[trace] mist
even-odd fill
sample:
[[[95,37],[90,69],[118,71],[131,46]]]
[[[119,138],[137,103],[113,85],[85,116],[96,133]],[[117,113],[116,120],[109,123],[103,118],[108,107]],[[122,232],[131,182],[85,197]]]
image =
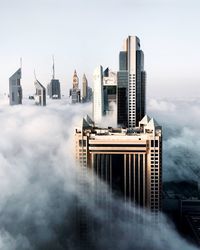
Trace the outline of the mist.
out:
[[[197,249],[178,235],[170,222],[163,215],[160,224],[154,225],[148,212],[140,209],[131,204],[124,205],[123,201],[109,193],[108,187],[98,179],[94,179],[89,175],[80,182],[82,176],[74,161],[74,128],[80,125],[81,118],[86,114],[90,114],[91,109],[90,105],[69,105],[66,100],[49,102],[46,107],[39,107],[27,102],[20,106],[9,107],[6,100],[1,100],[0,105],[0,175],[1,179],[0,186],[0,249],[5,250],[37,250],[48,249],[57,250],[69,249],[73,250],[81,248],[77,225],[78,212],[84,212],[94,226],[88,229],[86,236],[91,249],[126,249],[164,249],[185,249],[190,250]],[[181,161],[179,171],[175,171],[177,157],[182,158],[182,150],[192,148],[192,143],[199,128],[186,121],[183,114],[178,115],[168,114],[166,109],[157,110],[151,102],[150,111],[164,127],[165,134],[164,141],[164,171],[166,179],[186,178],[186,174],[190,173],[191,179],[194,175],[183,166]],[[103,202],[95,199],[97,192],[109,198]],[[191,117],[199,110],[192,106],[193,112],[189,112]],[[176,113],[179,108],[178,104],[173,104]],[[197,168],[198,159],[194,160],[194,169]],[[189,128],[194,128],[192,136]],[[185,120],[185,126],[181,126]]]
[[[200,146],[200,102],[198,98],[192,98],[188,99],[164,100],[149,99],[148,112],[155,117],[160,124],[162,125],[163,129],[163,169],[164,181],[185,181],[183,180],[197,181],[200,176],[200,154],[199,150]]]

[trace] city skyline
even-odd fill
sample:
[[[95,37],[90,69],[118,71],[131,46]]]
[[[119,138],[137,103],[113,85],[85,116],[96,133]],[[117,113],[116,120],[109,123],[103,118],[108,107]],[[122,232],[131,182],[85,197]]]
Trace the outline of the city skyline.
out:
[[[66,95],[71,83],[71,72],[76,68],[81,76],[84,72],[88,77],[88,82],[91,82],[93,70],[100,64],[105,68],[109,66],[112,70],[116,71],[118,67],[117,60],[117,52],[122,48],[122,44],[115,42],[120,41],[129,34],[136,34],[143,42],[142,46],[145,53],[145,68],[148,73],[148,86],[147,91],[149,97],[158,96],[198,96],[196,89],[200,80],[200,75],[198,71],[198,65],[200,37],[196,31],[200,22],[198,11],[200,4],[197,0],[190,1],[162,1],[158,0],[146,1],[112,1],[107,2],[87,0],[87,4],[80,1],[75,2],[47,0],[30,2],[29,4],[22,0],[10,5],[10,1],[1,1],[1,35],[2,39],[0,51],[1,56],[0,61],[3,73],[0,74],[1,93],[8,92],[8,78],[19,66],[19,58],[23,57],[23,64],[22,85],[25,93],[32,94],[33,70],[35,68],[44,84],[48,83],[51,77],[52,70],[51,54],[55,55],[57,75],[61,82],[62,92]],[[79,16],[71,23],[73,15]],[[101,16],[102,10],[104,14],[103,20]],[[12,21],[8,18],[12,15]]]

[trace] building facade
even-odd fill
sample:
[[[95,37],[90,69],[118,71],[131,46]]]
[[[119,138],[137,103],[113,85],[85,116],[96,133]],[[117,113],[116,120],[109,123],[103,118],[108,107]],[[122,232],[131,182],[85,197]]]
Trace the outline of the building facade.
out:
[[[15,105],[22,104],[22,95],[21,78],[21,68],[19,68],[9,79],[9,101],[10,105]]]
[[[71,98],[72,105],[73,104],[80,103],[81,101],[81,90],[79,88],[79,80],[76,70],[74,72],[73,78],[72,89],[71,87],[69,95]]]
[[[52,79],[49,85],[49,97],[52,99],[61,99],[61,95],[60,82],[58,79]]]
[[[57,79],[55,79],[55,69],[54,56],[53,58],[53,73],[51,82],[49,83],[48,90],[49,94],[48,92],[50,98],[53,99],[61,99],[61,92],[60,81]]]
[[[76,130],[75,136],[76,142],[76,159],[79,165],[83,168],[88,168],[108,184],[113,192],[123,197],[126,202],[134,202],[140,206],[149,208],[153,212],[154,216],[158,214],[161,208],[162,175],[162,131],[160,126],[155,121],[146,116],[139,122],[139,126],[133,129],[113,128],[97,128],[92,121],[88,117],[83,119],[82,128]]]
[[[125,41],[124,46],[124,50],[120,52],[119,57],[119,70],[117,74],[118,82],[118,124],[125,127],[132,127],[138,126],[140,120],[144,117],[146,110],[145,111],[146,99],[146,93],[145,89],[146,79],[146,75],[144,69],[144,56],[143,52],[140,48],[140,41],[138,37],[134,36],[129,36]]]
[[[36,79],[34,84],[36,89],[35,100],[35,104],[38,105],[42,106],[46,106],[46,90],[44,86]]]
[[[104,116],[108,116],[113,114],[115,111],[115,107],[117,103],[117,74],[109,69],[110,68],[106,68],[104,71],[102,66],[100,66],[95,69],[93,76],[93,118],[96,123],[101,123],[102,120]]]
[[[162,183],[162,129],[153,118],[151,119],[145,114],[146,110],[145,78],[144,63],[144,57],[143,53],[140,49],[140,40],[135,36],[129,36],[124,43],[124,51],[121,51],[119,57],[119,70],[117,74],[108,69],[104,70],[102,66],[97,67],[94,72],[93,79],[94,84],[93,93],[93,118],[94,122],[87,116],[83,121],[81,129],[76,129],[75,137],[76,141],[76,159],[79,165],[83,169],[89,169],[109,185],[110,189],[115,193],[123,197],[126,202],[133,202],[137,204],[141,207],[145,207],[151,210],[152,214],[157,218],[161,207]],[[116,119],[118,124],[118,128],[111,128],[108,123],[104,127],[100,127],[103,117],[111,113],[111,103],[115,103],[117,107]]]
[[[82,102],[87,102],[88,94],[88,81],[85,74],[83,75],[82,84]]]

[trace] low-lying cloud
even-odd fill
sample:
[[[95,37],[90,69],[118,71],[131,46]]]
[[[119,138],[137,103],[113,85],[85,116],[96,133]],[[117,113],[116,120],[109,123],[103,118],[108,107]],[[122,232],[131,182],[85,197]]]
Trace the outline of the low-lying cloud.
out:
[[[77,180],[79,175],[74,162],[74,147],[73,143],[74,127],[78,125],[81,118],[84,114],[90,113],[90,105],[70,105],[63,101],[53,101],[46,107],[38,107],[28,103],[21,106],[10,107],[2,101],[0,108],[0,189],[0,250],[46,250],[81,249],[77,226],[77,216],[76,211],[83,211],[95,226],[86,233],[91,249],[117,249],[121,250],[136,249],[172,249],[176,250],[183,249],[191,250],[196,249],[180,237],[164,217],[159,225],[153,225],[148,212],[142,213],[131,204],[125,207],[121,200],[113,197],[104,202],[94,202],[96,191],[89,176],[85,181],[84,188]],[[173,142],[173,127],[166,139],[165,148],[169,146],[173,149],[178,142]],[[103,195],[107,194],[107,187],[96,179]],[[191,138],[185,127],[184,139]],[[163,114],[155,113],[161,122]],[[171,170],[175,166],[171,163],[166,166]],[[111,214],[109,217],[107,207],[110,207]],[[179,130],[177,140],[182,138]],[[173,156],[170,160],[174,163]],[[188,144],[183,144],[183,148]]]
[[[163,161],[164,181],[177,181],[188,180],[197,181],[200,176],[200,129],[199,131],[200,123],[200,103],[199,99],[195,98],[186,100],[185,99],[173,100],[157,100],[153,99],[149,100],[149,113],[153,115],[159,122],[163,127],[163,133],[164,137],[163,144]]]

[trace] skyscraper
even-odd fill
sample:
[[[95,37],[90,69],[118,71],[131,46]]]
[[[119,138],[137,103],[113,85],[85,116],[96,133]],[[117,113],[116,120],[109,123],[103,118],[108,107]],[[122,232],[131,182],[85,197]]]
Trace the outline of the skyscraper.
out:
[[[49,85],[49,97],[53,99],[61,99],[61,95],[60,82],[58,79],[55,79],[55,68],[54,57],[53,60],[53,72],[52,79]]]
[[[36,89],[35,100],[36,105],[45,106],[46,106],[46,90],[44,86],[36,79],[35,80],[34,84]]]
[[[82,80],[82,102],[87,102],[88,100],[88,94],[89,96],[88,89],[88,81],[85,74],[84,73]]]
[[[15,105],[22,104],[22,95],[21,78],[21,68],[19,68],[9,79],[9,101],[10,105]]]
[[[161,207],[162,181],[162,127],[152,118],[151,120],[145,113],[145,83],[144,60],[143,52],[140,49],[140,40],[135,36],[129,36],[124,45],[124,51],[120,51],[119,69],[117,76],[108,69],[103,71],[103,67],[99,66],[94,72],[93,118],[94,122],[87,116],[83,121],[82,128],[76,130],[75,136],[76,142],[76,160],[82,168],[90,168],[94,173],[108,184],[114,192],[124,197],[125,202],[134,202],[140,206],[149,208],[156,219]],[[113,100],[117,103],[117,111],[118,109],[117,119],[120,126],[117,128],[108,127],[109,124],[103,128],[98,126],[98,124],[109,109],[109,105],[106,105]]]
[[[76,130],[75,139],[76,137],[76,159],[81,167],[86,168],[88,167],[110,186],[111,190],[117,194],[123,197],[126,202],[132,201],[141,206],[149,208],[155,216],[157,215],[161,207],[162,179],[162,132],[161,128],[153,118],[151,120],[147,115],[139,122],[139,126],[133,129],[111,128],[102,128],[96,127],[89,117],[84,118],[82,124],[82,128]]]
[[[79,88],[79,80],[76,70],[74,72],[73,78],[72,89],[71,87],[69,95],[71,98],[72,105],[73,104],[80,103],[81,99],[81,92]]]
[[[103,68],[102,66],[98,66],[94,71],[93,76],[93,118],[96,123],[102,122],[101,121],[104,114],[103,95]]]
[[[126,40],[124,44],[124,51],[121,51],[119,55],[119,70],[117,75],[118,81],[118,124],[127,127],[133,127],[138,126],[139,122],[144,116],[146,111],[145,108],[145,101],[146,97],[145,88],[146,80],[144,68],[144,56],[143,52],[140,48],[140,41],[138,37],[134,36],[129,36]]]
[[[116,73],[107,68],[104,71],[102,66],[100,66],[95,69],[93,76],[93,118],[96,123],[101,123],[102,120],[104,116],[108,115],[112,115],[114,111],[114,106],[117,102],[117,77]]]

